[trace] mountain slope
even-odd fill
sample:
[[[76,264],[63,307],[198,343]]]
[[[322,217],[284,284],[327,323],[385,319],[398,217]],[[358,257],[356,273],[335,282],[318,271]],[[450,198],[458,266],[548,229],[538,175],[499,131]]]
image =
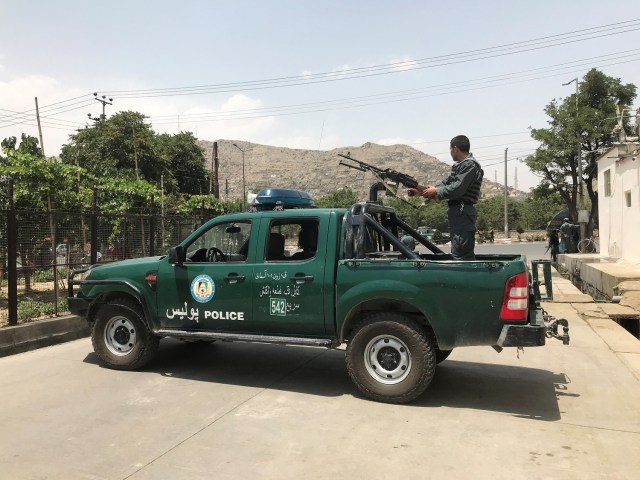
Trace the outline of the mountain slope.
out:
[[[358,171],[339,165],[341,158],[337,154],[350,152],[352,157],[380,168],[391,168],[415,177],[420,184],[431,184],[446,177],[450,172],[451,166],[431,156],[406,145],[383,146],[372,143],[366,143],[360,147],[349,146],[327,151],[293,149],[256,144],[248,142],[225,140],[218,140],[220,195],[222,199],[242,198],[242,152],[232,145],[236,143],[244,152],[245,174],[245,190],[256,193],[260,189],[269,187],[290,188],[308,192],[315,198],[324,196],[344,187],[348,187],[355,191],[362,200],[367,199],[370,185],[376,180],[372,174]],[[482,189],[483,196],[503,195],[503,187],[487,179],[486,171]],[[200,146],[204,149],[208,169],[212,168],[213,141],[199,141]]]

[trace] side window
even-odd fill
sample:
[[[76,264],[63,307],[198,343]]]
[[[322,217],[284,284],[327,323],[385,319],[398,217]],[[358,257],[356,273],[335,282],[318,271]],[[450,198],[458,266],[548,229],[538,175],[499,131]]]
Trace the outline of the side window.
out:
[[[267,261],[304,261],[315,257],[317,250],[319,230],[319,220],[306,218],[304,219],[289,219],[275,220],[271,223],[267,240],[265,256]]]
[[[243,262],[247,259],[251,229],[251,222],[228,222],[215,225],[204,232],[191,243],[186,249],[186,261],[195,263],[222,262]]]
[[[606,169],[603,174],[604,178],[604,193],[605,197],[607,197],[611,196],[611,169]]]

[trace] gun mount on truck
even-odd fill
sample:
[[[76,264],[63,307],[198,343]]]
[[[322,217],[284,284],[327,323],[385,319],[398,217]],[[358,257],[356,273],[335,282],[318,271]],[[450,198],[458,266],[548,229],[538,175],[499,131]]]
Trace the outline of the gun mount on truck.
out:
[[[390,192],[392,195],[397,197],[397,191],[398,185],[402,185],[407,188],[426,189],[424,185],[419,184],[415,178],[407,174],[389,168],[383,169],[377,167],[356,159],[350,156],[350,151],[346,154],[339,154],[337,155],[347,160],[340,160],[339,164],[360,171],[373,173],[379,181],[370,187],[370,201],[377,201],[377,191],[384,189]],[[397,185],[391,186],[389,182],[393,182]]]

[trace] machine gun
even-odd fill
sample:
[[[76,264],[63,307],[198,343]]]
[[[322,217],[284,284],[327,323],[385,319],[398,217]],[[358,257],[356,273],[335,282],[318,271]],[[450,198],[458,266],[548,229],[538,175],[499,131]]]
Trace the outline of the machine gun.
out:
[[[399,184],[407,188],[412,188],[420,190],[426,189],[427,187],[418,183],[416,179],[409,175],[389,168],[385,169],[379,168],[356,159],[350,156],[350,151],[346,154],[339,154],[337,155],[347,160],[340,160],[339,164],[350,168],[364,172],[371,172],[384,185],[384,189],[392,195],[396,197],[415,208],[417,207],[398,196],[397,192]],[[377,192],[374,188],[377,184],[371,186],[370,197],[374,197],[374,191]],[[370,198],[370,200],[375,200],[375,198]],[[396,183],[393,185],[389,182]]]

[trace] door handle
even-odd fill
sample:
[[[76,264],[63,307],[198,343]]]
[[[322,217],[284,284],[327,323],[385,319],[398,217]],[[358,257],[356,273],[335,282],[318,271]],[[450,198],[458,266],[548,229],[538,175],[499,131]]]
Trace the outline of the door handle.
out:
[[[228,283],[236,283],[243,282],[246,278],[247,277],[243,275],[239,275],[236,273],[230,273],[230,274],[224,277],[223,278],[224,281]]]
[[[290,278],[291,282],[294,283],[299,284],[306,283],[310,283],[314,281],[314,276],[310,275],[306,275],[303,273],[298,273],[291,277]]]

